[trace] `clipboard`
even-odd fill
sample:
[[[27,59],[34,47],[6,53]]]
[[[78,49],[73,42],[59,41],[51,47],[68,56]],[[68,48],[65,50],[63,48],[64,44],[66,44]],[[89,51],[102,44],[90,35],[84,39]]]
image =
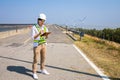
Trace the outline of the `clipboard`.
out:
[[[47,36],[52,33],[50,32],[46,32],[41,35],[42,36]]]

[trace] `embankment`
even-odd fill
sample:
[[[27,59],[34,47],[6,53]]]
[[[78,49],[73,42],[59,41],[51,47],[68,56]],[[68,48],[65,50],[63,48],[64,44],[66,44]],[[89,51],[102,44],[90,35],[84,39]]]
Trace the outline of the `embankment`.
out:
[[[30,31],[30,27],[27,27],[23,28],[14,30],[10,30],[2,32],[0,32],[0,40],[1,38],[5,38],[19,34],[26,33]]]

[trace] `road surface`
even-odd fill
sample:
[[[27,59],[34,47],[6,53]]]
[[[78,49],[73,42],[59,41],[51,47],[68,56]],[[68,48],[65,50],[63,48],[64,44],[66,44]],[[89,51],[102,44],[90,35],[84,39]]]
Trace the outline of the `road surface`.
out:
[[[73,46],[73,42],[66,34],[62,33],[61,29],[58,27],[50,25],[48,25],[49,31],[53,32],[52,33],[49,37],[47,41],[48,41],[47,49],[46,68],[49,71],[50,75],[46,75],[42,74],[38,71],[37,75],[38,73],[39,80],[103,80],[98,74],[79,53]],[[30,33],[21,34],[17,35],[2,39],[0,39],[0,76],[0,80],[33,80],[32,75],[32,70],[31,70],[33,58],[33,54],[32,49],[33,51],[32,45],[32,41],[30,38]],[[39,71],[39,67],[38,65],[38,69]]]

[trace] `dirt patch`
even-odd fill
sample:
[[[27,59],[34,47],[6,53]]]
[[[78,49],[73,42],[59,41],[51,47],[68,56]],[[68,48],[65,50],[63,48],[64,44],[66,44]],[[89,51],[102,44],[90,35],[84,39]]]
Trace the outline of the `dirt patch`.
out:
[[[18,47],[24,44],[20,43],[12,43],[12,44],[5,46],[7,47],[11,46],[12,47]]]

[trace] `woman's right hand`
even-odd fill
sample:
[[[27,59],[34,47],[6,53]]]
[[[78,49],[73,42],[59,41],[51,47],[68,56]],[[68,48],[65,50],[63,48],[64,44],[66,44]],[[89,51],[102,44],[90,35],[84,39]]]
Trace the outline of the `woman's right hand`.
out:
[[[39,35],[41,35],[41,31],[40,30]]]

